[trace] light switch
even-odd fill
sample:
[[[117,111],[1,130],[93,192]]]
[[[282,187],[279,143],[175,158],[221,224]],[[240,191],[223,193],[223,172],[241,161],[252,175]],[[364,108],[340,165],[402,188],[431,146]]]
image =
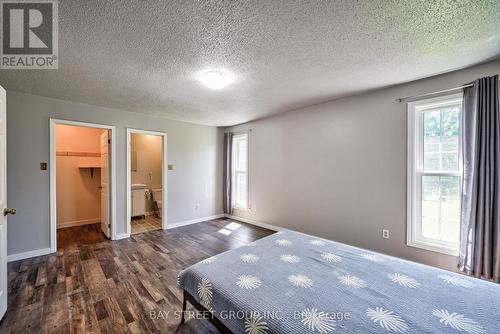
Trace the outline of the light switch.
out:
[[[174,170],[174,165],[172,164],[168,164],[168,170],[171,170],[169,171]]]
[[[44,170],[43,171],[47,170],[47,162],[41,162],[40,165],[40,170]]]

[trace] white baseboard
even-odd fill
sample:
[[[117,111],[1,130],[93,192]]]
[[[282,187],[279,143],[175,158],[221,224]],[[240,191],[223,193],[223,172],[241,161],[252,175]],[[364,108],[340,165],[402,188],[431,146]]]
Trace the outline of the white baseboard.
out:
[[[71,221],[59,223],[57,225],[57,229],[71,227],[84,225],[91,224],[99,223],[102,220],[99,218],[95,218],[93,219],[87,219],[83,220]]]
[[[223,214],[219,214],[217,215],[203,217],[191,220],[183,221],[171,224],[167,224],[167,228],[165,229],[170,229],[188,225],[193,224],[194,224],[210,220],[217,219],[225,217],[225,215]]]
[[[123,234],[118,234],[116,235],[114,240],[119,240],[127,238],[131,237],[130,236],[130,234],[128,233],[121,233]]]
[[[7,256],[7,262],[11,262],[29,258],[44,255],[50,254],[52,249],[48,248],[43,248],[45,249],[39,249],[20,253],[12,254]]]
[[[282,231],[287,229],[281,227],[265,223],[251,219],[227,214],[225,214],[225,217],[228,218],[241,221],[246,223],[265,228],[270,230],[277,231]]]

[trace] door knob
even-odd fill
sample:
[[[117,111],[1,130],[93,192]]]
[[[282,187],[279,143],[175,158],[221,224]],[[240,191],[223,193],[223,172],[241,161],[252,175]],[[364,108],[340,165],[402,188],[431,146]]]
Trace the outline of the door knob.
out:
[[[10,214],[11,215],[15,215],[16,213],[16,209],[12,208],[5,208],[4,211],[4,216],[6,216]]]

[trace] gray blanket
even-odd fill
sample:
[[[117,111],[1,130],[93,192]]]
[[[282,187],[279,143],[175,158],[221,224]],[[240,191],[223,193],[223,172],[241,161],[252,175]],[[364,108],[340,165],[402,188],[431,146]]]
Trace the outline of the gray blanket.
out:
[[[332,332],[353,333],[500,333],[500,286],[496,284],[334,242],[291,231],[283,231],[255,242],[204,260],[182,271],[179,276],[179,284],[235,333],[328,333]]]

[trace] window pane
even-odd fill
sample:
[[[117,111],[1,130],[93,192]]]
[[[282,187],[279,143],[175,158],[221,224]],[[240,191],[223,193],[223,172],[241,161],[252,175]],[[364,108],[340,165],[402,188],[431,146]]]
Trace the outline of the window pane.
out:
[[[442,219],[441,222],[440,239],[444,241],[453,242],[458,243],[460,234],[460,199],[449,199],[443,199],[441,205],[441,215]]]
[[[426,152],[424,156],[424,170],[428,172],[431,171],[440,171],[440,164],[441,156],[439,152],[439,151],[435,153],[428,153]]]
[[[236,183],[235,187],[236,193],[236,206],[241,207],[246,207],[247,205],[247,182],[246,173],[237,172],[236,175]]]
[[[433,111],[429,111],[425,112],[424,117],[424,133],[425,137],[440,137],[441,133],[440,126],[441,118],[439,110],[435,110]]]
[[[458,171],[458,152],[448,153],[450,152],[443,152],[442,155],[442,171],[445,172],[454,172]]]
[[[459,145],[458,141],[459,137],[459,105],[448,107],[424,112],[424,150],[423,157],[424,171],[429,172],[458,172],[459,168]]]
[[[447,198],[452,198],[456,199],[459,198],[460,192],[460,178],[457,176],[442,176],[440,178],[441,192],[441,196]]]
[[[441,139],[442,149],[444,151],[454,151],[458,152],[458,135],[456,136],[443,136],[442,141]]]
[[[442,171],[451,172],[458,172],[459,168],[458,164],[459,160],[458,151],[459,127],[459,109],[458,105],[453,107],[442,109],[441,113],[442,131],[441,143],[442,155]]]
[[[423,176],[422,179],[422,184],[423,200],[426,201],[438,201],[439,199],[440,193],[440,189],[439,176]]]
[[[439,220],[434,219],[439,216],[439,202],[435,201],[424,201],[422,204],[422,236],[429,239],[434,239],[439,240],[439,231],[440,225]]]
[[[246,139],[241,138],[236,141],[235,146],[236,144],[236,164],[235,169],[238,171],[246,171],[247,149]]]
[[[234,161],[233,172],[234,182],[232,191],[234,200],[234,205],[239,208],[247,208],[247,193],[248,189],[247,180],[247,160],[248,162],[247,153],[247,144],[248,140],[246,135],[238,135],[233,137]]]
[[[441,222],[440,239],[445,241],[454,242],[459,242],[460,226],[460,177],[456,176],[443,176],[440,181],[441,183]]]
[[[459,131],[459,109],[458,105],[453,107],[443,108],[441,111],[442,133],[443,137],[458,137]]]
[[[428,111],[424,113],[424,171],[439,171],[441,168],[440,161],[441,163],[441,115],[439,109],[434,111]]]
[[[439,176],[423,176],[422,179],[422,235],[427,238],[435,239],[439,239],[439,214],[440,216],[439,205],[440,192],[439,185]]]
[[[440,137],[424,137],[424,145],[425,153],[427,154],[435,152],[438,153],[440,152],[441,143],[440,141]]]
[[[459,242],[460,224],[460,177],[456,176],[422,176],[422,236],[427,238],[450,242]]]

